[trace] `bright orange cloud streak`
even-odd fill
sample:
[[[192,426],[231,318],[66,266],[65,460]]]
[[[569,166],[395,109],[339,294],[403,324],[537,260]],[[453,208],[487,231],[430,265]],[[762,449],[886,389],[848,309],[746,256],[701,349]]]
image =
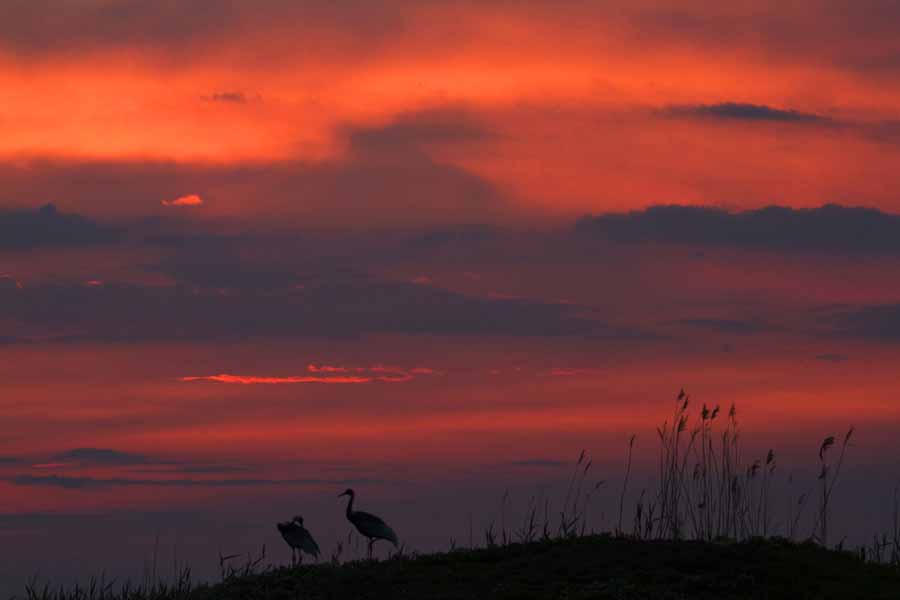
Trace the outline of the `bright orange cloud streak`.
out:
[[[290,376],[253,376],[235,375],[226,373],[206,376],[189,376],[178,378],[182,382],[205,381],[233,384],[299,384],[312,383],[335,384],[358,384],[378,382],[389,383],[399,383],[413,380],[416,375],[428,375],[437,374],[435,370],[428,368],[417,368],[406,370],[398,368],[377,366],[371,367],[358,367],[354,368],[309,364],[306,369],[314,375]],[[359,375],[347,375],[352,372]]]
[[[196,194],[192,194],[188,195],[182,196],[172,200],[162,200],[161,203],[164,206],[176,207],[185,206],[198,206],[204,203],[202,198]]]
[[[190,382],[195,381],[208,381],[235,384],[286,384],[309,383],[340,384],[348,384],[369,383],[375,379],[368,377],[345,376],[337,377],[294,376],[282,377],[246,376],[224,374],[205,376],[189,376],[180,378],[180,381]]]

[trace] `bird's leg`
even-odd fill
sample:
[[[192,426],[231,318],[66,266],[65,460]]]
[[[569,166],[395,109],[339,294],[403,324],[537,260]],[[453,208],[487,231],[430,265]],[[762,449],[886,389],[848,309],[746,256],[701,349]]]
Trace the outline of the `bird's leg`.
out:
[[[292,569],[295,565],[296,563],[296,549],[292,547],[291,565]]]
[[[373,551],[373,545],[375,541],[375,539],[370,539],[368,543],[368,558],[371,562],[372,559]]]
[[[302,565],[303,555],[302,550],[299,550],[298,548],[298,563],[297,561],[298,566]]]

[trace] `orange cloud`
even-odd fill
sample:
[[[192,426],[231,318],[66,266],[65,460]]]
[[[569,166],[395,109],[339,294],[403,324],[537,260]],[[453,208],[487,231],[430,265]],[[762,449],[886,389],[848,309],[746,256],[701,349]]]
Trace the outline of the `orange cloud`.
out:
[[[203,381],[236,384],[294,384],[313,383],[336,384],[355,384],[379,382],[392,383],[411,381],[417,375],[426,375],[437,374],[435,370],[428,368],[416,368],[409,370],[399,368],[378,366],[370,367],[356,367],[352,368],[335,366],[309,364],[306,369],[314,375],[288,376],[250,376],[227,374],[220,374],[204,376],[189,376],[179,378],[182,382]],[[352,372],[358,375],[348,375]]]
[[[346,373],[349,369],[345,367],[341,367],[326,365],[320,365],[310,364],[307,366],[307,370],[312,373]]]
[[[227,374],[216,374],[218,375],[181,377],[180,381],[188,382],[195,381],[207,381],[234,384],[287,384],[310,383],[341,384],[349,384],[368,383],[373,381],[372,377],[349,376],[332,377],[304,376],[273,377],[263,376],[246,376]]]
[[[162,200],[161,203],[164,206],[198,206],[204,204],[202,199],[199,195],[193,194],[182,196],[172,200]]]

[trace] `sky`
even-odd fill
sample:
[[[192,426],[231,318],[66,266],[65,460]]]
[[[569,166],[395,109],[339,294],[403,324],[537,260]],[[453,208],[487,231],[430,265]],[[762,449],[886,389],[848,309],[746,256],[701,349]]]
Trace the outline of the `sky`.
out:
[[[846,473],[844,532],[868,537],[886,522],[898,473],[896,432],[900,423],[895,367],[900,352],[900,4],[895,0],[514,2],[420,1],[4,0],[0,10],[0,458],[0,593],[17,591],[33,573],[60,583],[104,571],[140,579],[153,559],[215,576],[218,553],[253,552],[265,544],[273,563],[289,559],[273,524],[300,512],[328,555],[349,533],[336,493],[354,486],[360,505],[387,518],[411,549],[438,549],[495,519],[505,489],[523,511],[530,497],[560,493],[582,448],[591,453],[595,477],[618,489],[628,438],[637,433],[638,478],[652,475],[655,427],[670,415],[676,393],[685,387],[698,404],[737,406],[749,456],[775,447],[783,475],[813,481],[821,439],[857,427]],[[611,527],[599,497],[595,526]]]

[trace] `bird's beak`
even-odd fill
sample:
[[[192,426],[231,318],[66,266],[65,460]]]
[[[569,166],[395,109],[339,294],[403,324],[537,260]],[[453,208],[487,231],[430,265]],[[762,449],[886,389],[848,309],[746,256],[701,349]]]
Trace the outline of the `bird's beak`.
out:
[[[338,495],[337,497],[347,496],[347,492],[344,492],[339,494]]]

